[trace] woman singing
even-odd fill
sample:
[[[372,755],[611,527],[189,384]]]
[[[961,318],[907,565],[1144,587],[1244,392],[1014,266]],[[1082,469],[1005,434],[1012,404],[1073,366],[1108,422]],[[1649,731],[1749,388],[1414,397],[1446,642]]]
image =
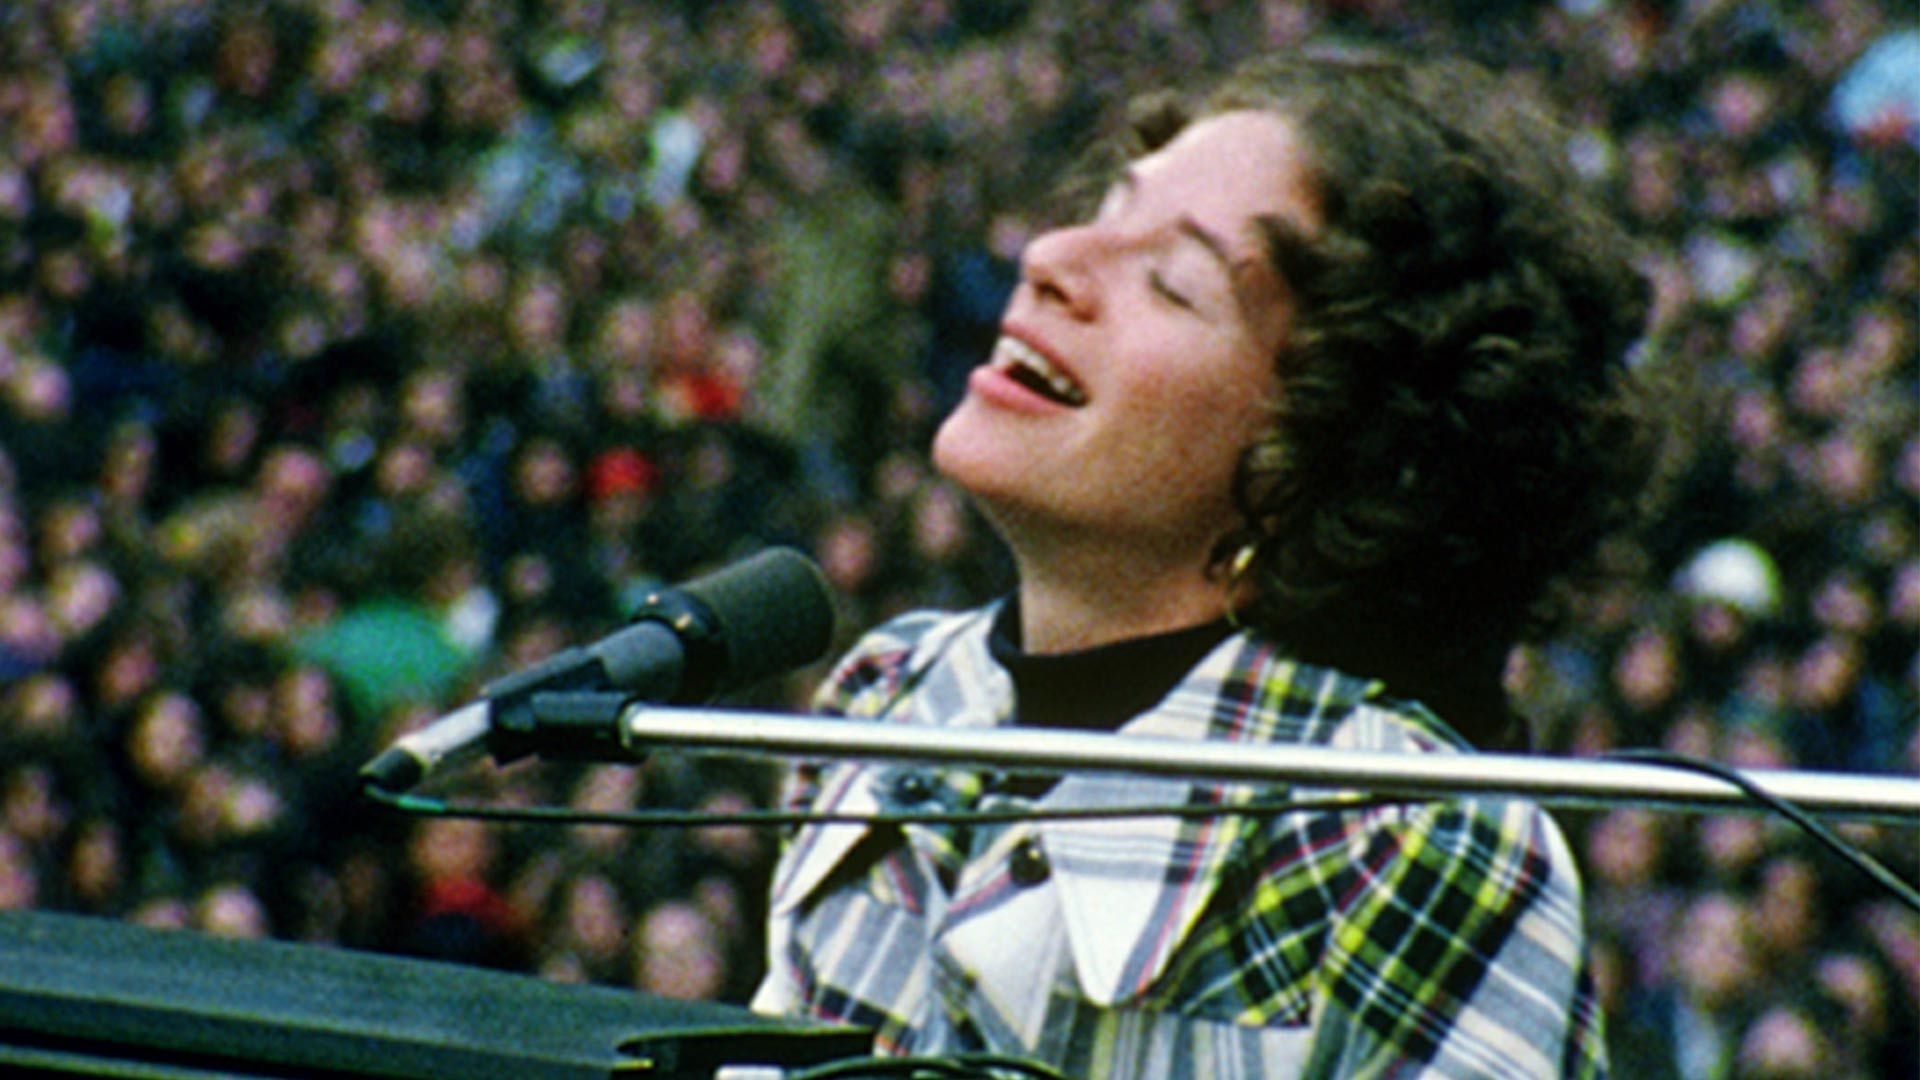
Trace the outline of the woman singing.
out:
[[[1628,238],[1589,202],[1565,165],[1560,131],[1509,83],[1470,65],[1352,55],[1267,58],[1195,96],[1161,95],[1140,103],[1095,210],[1031,241],[995,347],[936,436],[936,466],[974,498],[1013,552],[1016,592],[977,611],[913,613],[874,630],[839,665],[819,698],[823,711],[864,721],[914,725],[1067,727],[1164,738],[1444,754],[1524,745],[1500,685],[1505,656],[1534,623],[1550,586],[1623,517],[1648,468],[1624,361],[1647,304]],[[995,1051],[1032,1058],[1084,1078],[1591,1077],[1605,1075],[1601,1025],[1586,964],[1580,888],[1566,842],[1536,805],[1499,797],[1259,813],[956,825],[813,825],[789,841],[773,885],[769,972],[755,1007],[870,1027],[883,1054]],[[1079,774],[1054,781],[970,771],[845,763],[798,772],[795,805],[833,812],[1173,803],[1216,807],[1329,793]]]

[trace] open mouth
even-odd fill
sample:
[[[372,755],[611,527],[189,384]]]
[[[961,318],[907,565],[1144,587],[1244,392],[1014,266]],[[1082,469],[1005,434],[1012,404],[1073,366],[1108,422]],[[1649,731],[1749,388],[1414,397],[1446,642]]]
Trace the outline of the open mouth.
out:
[[[1001,337],[996,344],[989,362],[991,366],[1007,375],[1012,380],[1050,401],[1076,408],[1085,405],[1088,399],[1083,389],[1071,378],[1033,348],[1013,338]]]

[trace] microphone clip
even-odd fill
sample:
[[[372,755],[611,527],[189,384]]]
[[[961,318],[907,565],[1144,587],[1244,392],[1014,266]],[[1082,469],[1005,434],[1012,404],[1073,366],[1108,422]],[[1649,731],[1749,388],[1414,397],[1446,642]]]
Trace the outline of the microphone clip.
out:
[[[629,759],[619,740],[618,720],[626,705],[638,701],[678,704],[702,703],[717,692],[727,667],[727,649],[719,619],[708,605],[684,589],[658,589],[650,593],[637,607],[625,630],[593,646],[570,648],[529,669],[496,680],[482,689],[491,715],[486,752],[502,766],[530,754],[556,759],[613,762]],[[678,652],[669,676],[659,677],[652,664],[663,647]]]
[[[621,720],[634,696],[622,691],[573,690],[569,691],[539,691],[516,696],[506,709],[497,701],[493,703],[494,714],[487,738],[488,754],[502,764],[530,755],[556,760],[619,763],[634,760],[621,738]]]

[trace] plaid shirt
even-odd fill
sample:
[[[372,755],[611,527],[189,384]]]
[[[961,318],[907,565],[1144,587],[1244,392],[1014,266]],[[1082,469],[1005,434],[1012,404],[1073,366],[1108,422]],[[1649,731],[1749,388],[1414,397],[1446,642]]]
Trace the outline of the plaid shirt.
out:
[[[1601,1020],[1587,972],[1577,869],[1557,828],[1537,806],[1518,800],[1469,799],[1271,815],[1034,822],[993,829],[964,851],[937,827],[834,824],[804,828],[788,843],[774,877],[769,930],[770,969],[754,1007],[868,1027],[880,1053],[1004,1052],[1041,1060],[1088,1080],[1331,1077],[1603,1077]],[[1125,735],[1452,753],[1463,743],[1423,709],[1388,699],[1381,685],[1295,662],[1245,632],[1225,640],[1160,703],[1121,728]],[[819,696],[822,712],[895,723],[994,727],[1012,719],[1011,681],[987,654],[991,608],[962,615],[910,614],[871,633],[837,668]],[[869,812],[968,799],[979,778],[854,762],[797,770],[791,801],[821,810]],[[1063,778],[1039,805],[1236,804],[1277,794],[1272,788],[1088,775]]]

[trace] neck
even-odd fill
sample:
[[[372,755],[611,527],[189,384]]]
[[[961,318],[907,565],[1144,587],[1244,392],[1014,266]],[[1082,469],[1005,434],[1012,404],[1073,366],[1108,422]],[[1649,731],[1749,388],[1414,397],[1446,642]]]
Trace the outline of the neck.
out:
[[[1011,552],[1018,581],[1021,639],[1025,652],[1036,655],[1070,652],[1192,627],[1220,619],[1227,611],[1228,587],[1212,561],[1215,542],[1234,526],[1226,510],[1216,528],[1190,527],[1159,532],[1122,528],[1107,520],[1094,526],[1046,512],[1030,512],[1015,504],[974,495],[977,503]]]
[[[1111,550],[1076,560],[1017,558],[1022,642],[1026,652],[1038,655],[1074,651],[1205,624],[1221,618],[1225,611],[1225,587],[1201,565],[1185,562],[1172,566],[1158,566],[1147,560],[1130,560]]]

